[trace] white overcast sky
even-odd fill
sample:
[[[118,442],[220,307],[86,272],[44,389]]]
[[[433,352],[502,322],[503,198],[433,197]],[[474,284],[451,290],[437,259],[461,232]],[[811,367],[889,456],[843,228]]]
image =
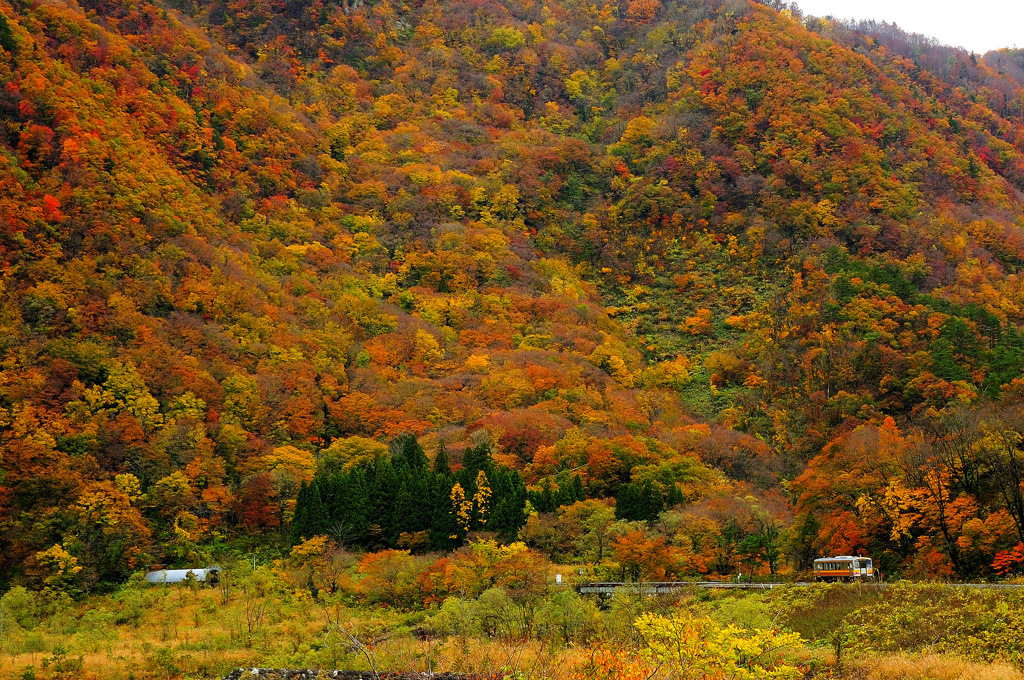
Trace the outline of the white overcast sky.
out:
[[[924,34],[938,39],[945,44],[963,47],[982,54],[989,50],[1004,47],[1024,47],[1024,0],[795,0],[806,14],[839,18],[874,19],[895,23],[905,31]]]

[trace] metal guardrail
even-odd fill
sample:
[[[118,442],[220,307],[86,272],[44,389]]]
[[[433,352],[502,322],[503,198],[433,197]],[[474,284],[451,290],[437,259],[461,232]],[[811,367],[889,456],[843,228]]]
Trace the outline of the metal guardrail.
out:
[[[744,583],[709,581],[696,582],[692,581],[681,581],[677,582],[603,582],[583,584],[574,587],[581,594],[612,594],[616,592],[630,592],[644,594],[658,594],[693,588],[722,589],[770,590],[776,587],[793,584],[781,583]]]
[[[581,594],[613,594],[617,592],[626,592],[638,594],[662,594],[686,589],[757,590],[771,590],[778,587],[788,586],[805,587],[813,584],[806,582],[782,582],[776,583],[697,581],[680,581],[678,582],[599,582],[576,585],[575,590]],[[934,583],[938,585],[959,588],[1014,590],[1024,588],[1024,584],[974,583]],[[891,584],[882,582],[861,582],[856,584],[862,587],[885,588]]]
[[[989,583],[945,583],[944,585],[951,587],[966,588],[989,589],[1011,590],[1024,588],[1024,584],[1011,584]]]

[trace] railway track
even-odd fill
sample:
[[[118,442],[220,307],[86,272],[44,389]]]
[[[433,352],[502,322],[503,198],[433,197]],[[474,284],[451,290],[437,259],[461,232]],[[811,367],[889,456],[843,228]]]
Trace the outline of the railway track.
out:
[[[809,582],[780,582],[776,583],[699,581],[683,581],[679,582],[601,582],[581,584],[574,587],[579,594],[592,594],[607,595],[623,592],[654,595],[689,589],[752,590],[771,590],[778,587],[789,586],[799,587],[813,585]],[[1023,584],[975,583],[944,583],[949,587],[961,588],[1013,590],[1024,588]],[[889,587],[889,583],[882,582],[876,583],[866,582],[857,584],[862,587],[881,588]]]

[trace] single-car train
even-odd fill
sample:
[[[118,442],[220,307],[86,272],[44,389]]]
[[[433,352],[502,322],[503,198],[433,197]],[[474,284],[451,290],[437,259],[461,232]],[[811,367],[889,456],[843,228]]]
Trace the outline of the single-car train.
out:
[[[814,560],[814,581],[837,582],[873,581],[876,577],[871,558],[852,556],[838,556],[834,557],[825,557]]]

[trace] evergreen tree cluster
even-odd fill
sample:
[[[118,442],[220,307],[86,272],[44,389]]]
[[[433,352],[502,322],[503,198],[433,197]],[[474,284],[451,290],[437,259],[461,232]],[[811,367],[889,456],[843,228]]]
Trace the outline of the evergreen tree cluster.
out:
[[[985,393],[991,398],[995,399],[999,397],[1001,386],[1011,383],[1016,378],[1024,374],[1024,335],[1011,327],[1001,333],[997,342],[991,351],[989,363],[990,369],[983,386]]]
[[[466,450],[461,470],[453,474],[445,446],[440,444],[432,469],[425,453],[415,437],[405,435],[388,446],[391,457],[348,470],[316,475],[310,484],[300,487],[290,534],[293,543],[319,535],[327,535],[340,544],[357,546],[367,549],[398,548],[444,550],[457,548],[468,531],[483,530],[492,531],[505,538],[514,538],[525,522],[526,487],[518,471],[494,465],[487,444]],[[457,485],[461,486],[468,522],[459,521],[459,507],[454,507],[452,490]],[[482,495],[478,481],[487,480]]]
[[[556,478],[556,486],[552,486],[551,478],[544,478],[539,491],[529,491],[529,500],[534,509],[541,513],[550,513],[555,511],[559,506],[570,505],[576,502],[586,500],[586,494],[581,477],[576,474],[570,482],[564,472]]]
[[[648,521],[655,520],[666,507],[673,507],[681,504],[684,500],[682,493],[678,486],[674,484],[670,487],[666,498],[661,489],[650,481],[645,481],[641,483],[628,483],[620,486],[616,499],[616,508],[615,513],[616,519],[634,521]]]

